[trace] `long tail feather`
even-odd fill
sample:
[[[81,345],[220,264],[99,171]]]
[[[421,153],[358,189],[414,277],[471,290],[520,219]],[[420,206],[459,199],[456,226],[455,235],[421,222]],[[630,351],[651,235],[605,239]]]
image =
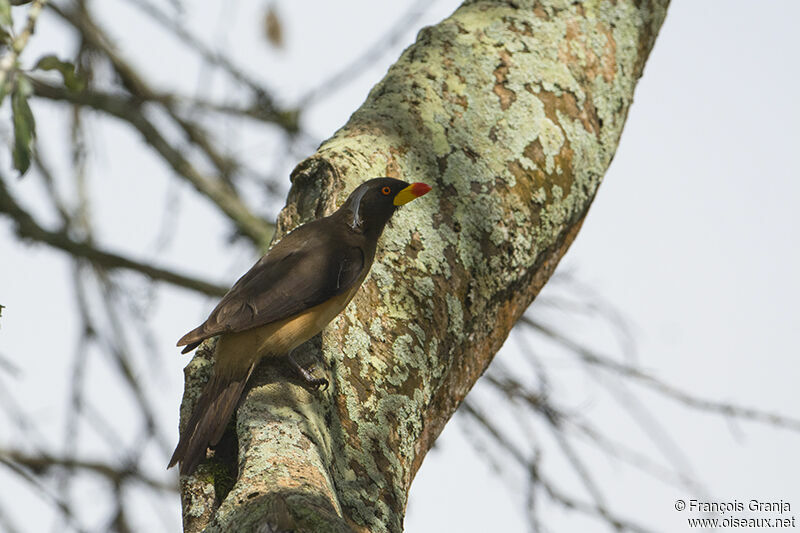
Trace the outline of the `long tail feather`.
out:
[[[170,460],[168,469],[180,462],[180,474],[185,475],[191,474],[200,462],[206,458],[206,451],[209,445],[216,445],[222,436],[232,413],[238,403],[247,382],[255,366],[253,363],[244,375],[237,376],[219,376],[216,371],[205,387],[196,405],[188,422],[182,432],[177,446]]]

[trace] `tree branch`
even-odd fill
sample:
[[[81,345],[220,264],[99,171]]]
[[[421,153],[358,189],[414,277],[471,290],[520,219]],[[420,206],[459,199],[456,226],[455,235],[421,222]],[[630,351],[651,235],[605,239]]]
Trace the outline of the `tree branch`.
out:
[[[246,74],[229,59],[219,52],[212,50],[202,41],[187,31],[185,26],[166,14],[151,2],[144,0],[129,0],[129,2],[151,18],[155,22],[172,33],[183,42],[188,48],[199,53],[204,60],[220,68],[231,76],[235,80],[248,88],[254,96],[254,100],[251,106],[244,112],[238,108],[232,108],[228,106],[219,106],[218,110],[226,112],[239,113],[261,121],[273,123],[285,129],[287,133],[292,134],[299,132],[299,109],[280,110],[274,103],[266,89],[258,82]]]
[[[273,226],[263,219],[254,215],[249,207],[245,205],[231,188],[222,181],[205,176],[185,158],[183,154],[165,139],[153,123],[147,119],[141,102],[132,98],[99,91],[87,90],[78,93],[32,78],[35,96],[89,107],[106,113],[128,123],[140,132],[146,141],[167,163],[176,173],[193,185],[196,190],[209,199],[231,220],[239,231],[261,248],[265,248],[271,240],[273,233]]]
[[[162,268],[130,259],[114,253],[102,250],[85,241],[77,241],[72,239],[66,231],[50,231],[39,225],[28,212],[23,209],[13,198],[2,180],[0,180],[0,213],[5,213],[14,221],[19,238],[28,239],[47,244],[68,253],[74,257],[82,258],[107,269],[124,269],[134,271],[144,275],[155,281],[165,282],[213,296],[220,296],[228,292],[225,287]]]
[[[100,476],[108,480],[111,484],[115,485],[131,481],[140,483],[158,491],[173,492],[178,491],[178,486],[174,483],[168,483],[146,476],[136,469],[121,469],[102,462],[77,459],[72,457],[57,457],[45,453],[37,454],[31,454],[12,449],[0,449],[0,461],[15,464],[25,468],[37,474],[45,473],[57,469],[84,470]]]
[[[390,30],[383,34],[378,41],[364,48],[365,52],[351,61],[327,79],[317,85],[299,99],[299,107],[304,108],[311,104],[318,103],[321,99],[330,97],[365,70],[371,64],[378,60],[389,48],[397,43],[406,31],[429,9],[433,6],[436,0],[418,0],[409,9],[394,22]]]
[[[206,531],[224,531],[236,524],[270,524],[281,501],[299,529],[316,530],[322,521],[333,531],[401,531],[409,486],[429,448],[572,243],[615,151],[639,76],[666,12],[667,0],[600,2],[589,11],[581,4],[541,0],[505,1],[475,0],[465,2],[451,17],[436,26],[424,29],[341,130],[292,173],[293,187],[278,222],[281,234],[303,221],[329,213],[365,178],[384,175],[433,184],[433,192],[395,215],[383,234],[371,272],[349,307],[323,331],[320,351],[312,341],[299,350],[321,356],[330,372],[330,389],[315,394],[287,382],[275,365],[263,364],[237,414],[238,457],[216,456],[183,482],[184,502],[209,502],[201,496],[213,490],[222,503],[218,509],[185,505],[185,518],[213,515]],[[198,359],[188,373],[183,414],[189,411],[207,366]],[[240,474],[230,492],[212,482],[220,471]]]
[[[6,54],[0,61],[0,86],[2,86],[6,81],[10,72],[15,66],[19,56],[26,46],[31,35],[33,34],[38,17],[48,0],[34,0],[28,12],[28,18],[25,26],[21,32],[14,39],[9,50]]]
[[[615,360],[610,357],[599,354],[587,347],[575,342],[566,336],[524,316],[519,321],[566,347],[573,353],[579,356],[585,363],[635,380],[646,387],[686,406],[699,410],[783,428],[793,431],[800,431],[800,419],[766,411],[719,401],[708,400],[686,392],[674,386],[658,379],[654,376],[635,367]]]

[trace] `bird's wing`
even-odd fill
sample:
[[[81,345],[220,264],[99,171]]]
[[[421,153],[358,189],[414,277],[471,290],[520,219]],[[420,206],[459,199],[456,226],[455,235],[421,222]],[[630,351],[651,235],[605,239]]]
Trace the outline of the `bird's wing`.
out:
[[[191,345],[209,337],[223,333],[242,331],[287,318],[322,303],[352,287],[366,267],[364,253],[360,248],[330,239],[322,238],[316,228],[301,227],[297,231],[298,235],[288,235],[244,275],[236,283],[222,299],[204,323],[180,339],[178,346]]]

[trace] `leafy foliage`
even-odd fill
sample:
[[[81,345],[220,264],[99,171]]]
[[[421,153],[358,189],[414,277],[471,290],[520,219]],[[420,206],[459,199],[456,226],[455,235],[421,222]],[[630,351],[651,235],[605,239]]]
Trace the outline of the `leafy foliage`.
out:
[[[35,136],[35,120],[28,103],[28,98],[32,92],[31,84],[26,78],[20,77],[14,87],[11,98],[14,133],[14,143],[12,151],[14,166],[19,171],[21,176],[25,174],[30,166]]]
[[[0,0],[0,25],[7,27],[11,27],[12,25],[11,8],[9,0]]]
[[[34,68],[39,70],[50,71],[55,70],[61,74],[65,87],[71,91],[76,92],[80,92],[85,88],[86,84],[85,78],[79,75],[76,70],[75,65],[70,62],[64,61],[53,55],[48,55],[39,59]]]

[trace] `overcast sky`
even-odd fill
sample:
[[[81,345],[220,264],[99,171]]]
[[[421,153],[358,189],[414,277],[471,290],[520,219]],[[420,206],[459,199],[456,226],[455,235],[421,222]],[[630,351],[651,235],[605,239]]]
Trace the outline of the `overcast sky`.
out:
[[[798,73],[800,3],[793,0],[675,0],[637,88],[620,146],[583,227],[561,266],[618,308],[629,324],[642,368],[706,399],[727,401],[798,417],[800,302],[799,209],[800,194]],[[697,413],[633,387],[631,399],[653,412],[665,432],[662,450],[639,431],[616,402],[590,382],[566,370],[558,388],[570,406],[581,409],[616,438],[653,455],[673,454],[708,492],[698,493],[657,483],[603,456],[588,454],[611,508],[658,531],[685,531],[687,513],[674,511],[675,500],[713,497],[715,501],[784,500],[800,515],[798,435],[746,422],[732,424],[716,416]],[[288,42],[284,52],[265,47],[259,23],[264,4],[252,1],[189,11],[188,23],[251,55],[238,57],[290,103],[377,40],[411,4],[346,1],[333,3],[278,2]],[[56,434],[63,427],[64,381],[76,337],[67,264],[58,253],[16,243],[7,221],[0,219],[0,302],[6,306],[0,331],[0,354],[13,359],[23,372],[9,390]],[[453,531],[526,531],[521,481],[498,477],[484,459],[466,444],[457,424],[450,424],[421,468],[411,492],[406,523],[408,532]],[[115,126],[105,126],[91,139],[94,213],[106,222],[99,235],[119,249],[148,250],[157,231],[169,180],[151,158],[129,151],[132,135]],[[226,249],[219,217],[184,189],[174,245],[162,260],[224,283],[234,280],[254,259],[243,251]],[[176,430],[185,358],[172,348],[174,340],[206,315],[213,301],[166,289],[153,310],[157,338],[162,345],[163,375],[147,377],[164,422]],[[381,60],[306,116],[310,130],[322,140],[342,126],[422,24],[433,24],[451,12],[459,2],[439,0]],[[203,76],[176,51],[165,55],[158,35],[144,40],[136,30],[141,21],[119,0],[101,3],[107,21],[126,17],[128,32],[117,34],[125,52],[164,84],[194,87]],[[35,532],[52,524],[38,501],[12,485],[0,494],[3,503],[13,502]],[[552,531],[595,530],[598,525],[544,503],[543,516]],[[46,15],[24,59],[68,44]],[[88,376],[97,382],[94,393],[122,416],[131,406],[103,381],[110,371],[97,364]],[[15,193],[35,208],[39,191],[32,179],[13,184]],[[617,348],[608,338],[594,338],[595,330],[578,328],[575,334],[602,350]],[[41,138],[56,134],[46,120],[52,108],[36,107]],[[244,150],[259,152],[267,141],[238,132]],[[568,467],[555,460],[548,467],[551,476],[571,478]],[[205,248],[203,264],[187,261],[200,246]],[[503,350],[514,351],[523,338],[513,337]],[[169,520],[179,523],[178,501]],[[0,446],[14,439],[0,431]],[[217,242],[199,240],[204,231]],[[558,368],[558,354],[547,359]]]

